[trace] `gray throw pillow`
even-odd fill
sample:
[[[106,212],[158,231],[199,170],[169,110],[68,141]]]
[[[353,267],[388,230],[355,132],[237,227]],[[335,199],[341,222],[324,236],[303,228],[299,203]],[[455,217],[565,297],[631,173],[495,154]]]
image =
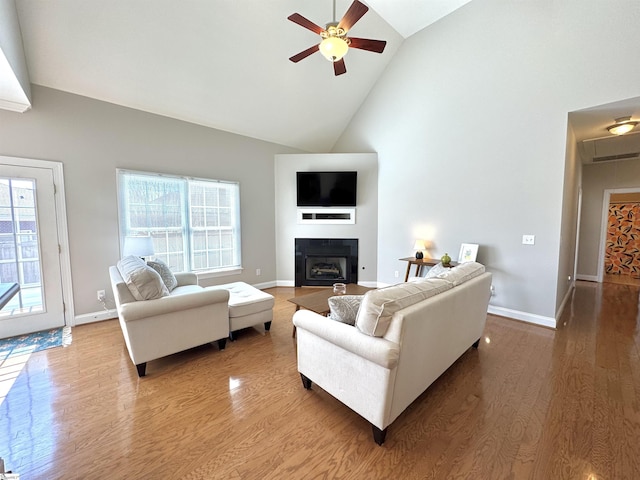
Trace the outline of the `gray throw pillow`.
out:
[[[355,325],[356,317],[362,301],[363,295],[343,295],[339,296],[334,296],[329,298],[328,300],[330,311],[329,318],[333,320],[351,325]]]
[[[160,298],[169,294],[168,290],[157,271],[150,267],[141,259],[132,255],[123,257],[116,265],[121,275],[133,297],[138,301],[145,300],[150,300]]]
[[[177,280],[175,276],[171,271],[169,267],[161,259],[157,259],[153,261],[148,261],[147,264],[157,272],[160,276],[163,282],[169,291],[170,292],[177,287]]]

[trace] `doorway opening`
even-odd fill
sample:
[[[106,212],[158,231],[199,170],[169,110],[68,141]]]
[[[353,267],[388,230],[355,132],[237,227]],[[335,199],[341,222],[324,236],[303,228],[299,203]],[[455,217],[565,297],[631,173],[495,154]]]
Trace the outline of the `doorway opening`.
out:
[[[599,261],[599,282],[614,283],[628,285],[640,285],[640,188],[631,188],[629,189],[605,190],[603,202],[603,215],[601,241],[601,249]]]

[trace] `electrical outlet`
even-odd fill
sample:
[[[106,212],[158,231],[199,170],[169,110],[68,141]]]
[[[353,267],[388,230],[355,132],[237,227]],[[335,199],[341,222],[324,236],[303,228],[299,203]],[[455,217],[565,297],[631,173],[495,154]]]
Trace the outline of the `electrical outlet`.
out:
[[[261,274],[261,270],[262,269],[258,268],[256,270],[256,276],[260,276]]]
[[[395,278],[399,278],[399,271],[395,271],[394,274]]]
[[[102,301],[104,300],[106,295],[105,294],[105,290],[98,290],[97,293],[97,297],[98,301]]]
[[[490,296],[495,296],[495,286],[493,285],[491,285],[490,290]]]
[[[534,245],[535,243],[535,235],[523,235],[522,238],[522,244],[527,245]]]

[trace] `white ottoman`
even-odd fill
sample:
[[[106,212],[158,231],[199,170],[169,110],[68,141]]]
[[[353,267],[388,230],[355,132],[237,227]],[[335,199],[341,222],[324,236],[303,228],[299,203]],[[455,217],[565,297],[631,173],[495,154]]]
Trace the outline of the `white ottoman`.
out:
[[[270,294],[262,291],[250,285],[243,282],[236,282],[208,288],[215,288],[228,290],[230,294],[228,303],[229,309],[229,329],[230,333],[229,338],[234,341],[234,331],[249,327],[264,324],[264,328],[267,332],[270,328],[273,316],[274,297]]]

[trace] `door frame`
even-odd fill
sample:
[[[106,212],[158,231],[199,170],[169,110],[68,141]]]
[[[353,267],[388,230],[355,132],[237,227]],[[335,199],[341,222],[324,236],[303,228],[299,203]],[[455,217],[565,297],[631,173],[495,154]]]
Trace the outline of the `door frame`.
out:
[[[602,211],[601,230],[599,250],[597,270],[597,282],[602,283],[604,278],[604,262],[606,250],[606,242],[608,223],[608,212],[611,194],[636,193],[640,193],[640,187],[631,187],[629,188],[607,189],[604,190]]]
[[[11,165],[21,167],[26,167],[46,169],[51,170],[54,183],[54,196],[56,216],[56,221],[59,249],[59,256],[61,272],[61,282],[64,308],[63,312],[64,318],[64,322],[66,326],[75,326],[75,316],[74,312],[71,267],[69,245],[64,183],[63,168],[62,162],[16,157],[4,156],[0,155],[0,164]]]

